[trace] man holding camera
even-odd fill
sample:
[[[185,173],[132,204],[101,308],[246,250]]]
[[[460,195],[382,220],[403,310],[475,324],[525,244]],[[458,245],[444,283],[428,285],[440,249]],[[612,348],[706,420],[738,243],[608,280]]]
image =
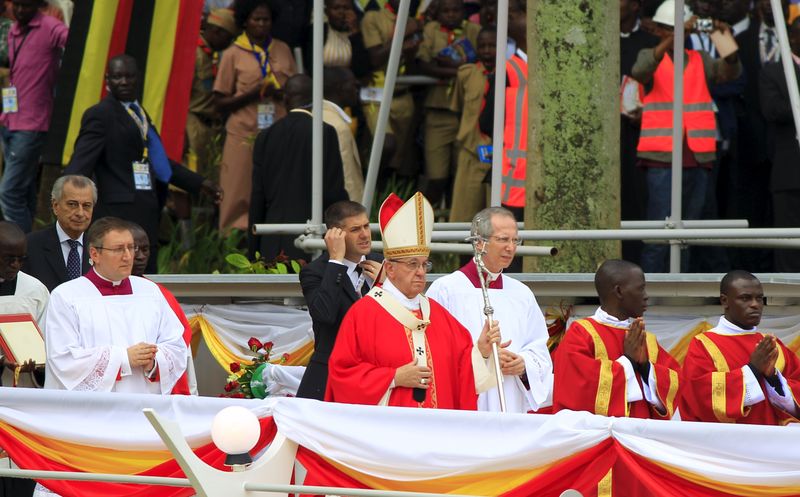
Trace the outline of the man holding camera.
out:
[[[703,208],[709,173],[715,159],[717,130],[713,102],[709,89],[712,85],[736,79],[742,71],[729,26],[713,19],[712,37],[717,45],[726,47],[724,53],[720,50],[721,59],[713,59],[704,51],[686,50],[684,56],[683,83],[684,87],[683,130],[683,219],[700,219]],[[656,33],[661,40],[656,47],[641,50],[632,71],[632,76],[648,89],[643,102],[641,134],[637,150],[640,166],[645,168],[648,192],[647,219],[663,221],[670,213],[672,140],[674,12],[674,0],[665,0],[658,9],[653,18]],[[641,265],[645,272],[664,272],[667,268],[668,245],[646,245],[642,253]],[[697,30],[697,19],[686,9],[684,19],[686,36]]]

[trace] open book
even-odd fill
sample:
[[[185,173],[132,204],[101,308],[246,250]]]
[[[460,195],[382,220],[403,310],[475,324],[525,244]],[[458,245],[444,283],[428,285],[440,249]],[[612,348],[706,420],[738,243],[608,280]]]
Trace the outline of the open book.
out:
[[[0,347],[7,361],[13,361],[20,365],[28,360],[33,359],[37,365],[44,365],[46,360],[45,347],[43,336],[34,318],[29,314],[10,314],[8,315],[0,315]]]

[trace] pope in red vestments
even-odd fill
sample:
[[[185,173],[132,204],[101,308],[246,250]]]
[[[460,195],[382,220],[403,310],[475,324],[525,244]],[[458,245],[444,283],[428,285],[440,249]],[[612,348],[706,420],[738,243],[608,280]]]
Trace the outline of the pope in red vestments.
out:
[[[695,337],[690,344],[684,364],[682,382],[684,390],[680,407],[681,418],[685,420],[750,424],[780,425],[798,421],[798,405],[796,400],[800,394],[800,359],[774,336],[761,333],[756,329],[760,322],[764,303],[763,289],[758,279],[748,272],[737,270],[729,273],[722,279],[720,300],[725,313],[716,327]]]
[[[325,397],[327,401],[363,404],[476,410],[478,392],[488,389],[491,382],[486,357],[490,355],[492,341],[499,342],[499,330],[495,322],[492,327],[485,326],[475,346],[469,331],[437,303],[420,294],[425,287],[425,275],[430,269],[428,258],[434,212],[427,200],[418,193],[406,203],[392,194],[382,205],[379,216],[384,244],[384,271],[386,278],[381,287],[374,286],[368,294],[353,305],[345,316],[329,360],[329,375]]]
[[[654,335],[645,331],[641,316],[646,309],[647,298],[644,276],[640,268],[628,261],[610,260],[602,264],[595,277],[595,285],[602,305],[592,317],[575,321],[568,329],[556,352],[554,379],[554,412],[565,409],[586,411],[605,416],[669,419],[674,414],[679,388],[679,364],[658,344]]]

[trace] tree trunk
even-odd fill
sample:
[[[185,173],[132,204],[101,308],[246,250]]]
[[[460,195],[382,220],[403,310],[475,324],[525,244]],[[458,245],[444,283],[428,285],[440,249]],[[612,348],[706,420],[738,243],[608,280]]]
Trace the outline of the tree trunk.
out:
[[[525,223],[526,229],[589,229],[618,228],[620,220],[619,112],[619,3],[615,0],[529,0],[527,17],[529,57],[529,110]],[[593,272],[605,258],[619,257],[620,245],[618,241],[554,241],[560,252],[556,258],[527,258],[526,271],[561,272]]]

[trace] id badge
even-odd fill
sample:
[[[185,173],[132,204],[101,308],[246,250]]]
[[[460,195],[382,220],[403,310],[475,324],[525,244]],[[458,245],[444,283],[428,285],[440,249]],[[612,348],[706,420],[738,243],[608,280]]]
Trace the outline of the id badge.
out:
[[[133,162],[133,172],[135,188],[137,190],[152,190],[152,185],[149,164],[145,162]]]
[[[275,121],[276,108],[274,103],[268,103],[264,104],[259,104],[257,108],[257,126],[259,130],[267,129],[273,125]]]
[[[477,152],[480,162],[485,163],[492,163],[492,145],[482,145],[477,147]]]
[[[3,113],[14,113],[18,112],[18,102],[17,91],[16,87],[10,86],[2,89],[2,101]]]
[[[383,99],[383,89],[375,87],[365,87],[360,89],[360,98],[362,102],[381,102]]]

